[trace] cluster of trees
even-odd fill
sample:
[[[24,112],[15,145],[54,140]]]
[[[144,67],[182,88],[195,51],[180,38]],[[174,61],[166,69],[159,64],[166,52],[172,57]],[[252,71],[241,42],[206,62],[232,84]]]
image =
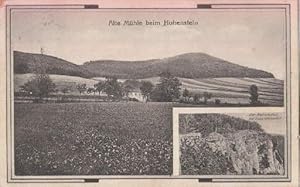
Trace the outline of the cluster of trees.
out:
[[[175,77],[170,74],[171,73],[166,72],[161,74],[161,77],[159,83],[155,85],[148,81],[140,81],[142,82],[131,80],[125,81],[124,83],[120,83],[116,78],[107,77],[105,81],[100,81],[94,85],[94,88],[87,88],[85,84],[81,84],[77,85],[77,88],[80,93],[88,92],[86,93],[106,93],[109,98],[115,98],[120,99],[123,97],[128,97],[128,95],[136,86],[139,88],[142,95],[146,101],[152,100],[150,101],[165,102],[170,102],[179,99],[180,95],[180,88],[181,84],[179,80]],[[130,84],[137,84],[134,86]]]
[[[106,93],[109,98],[114,99],[119,99],[126,95],[127,95],[130,90],[128,87],[129,86],[124,85],[117,80],[116,78],[112,77],[107,77],[105,81],[100,81],[93,86],[95,87],[92,87],[88,88],[86,84],[78,84],[76,87],[80,95],[86,92],[87,93],[89,94],[93,93],[94,94],[98,93],[99,95],[102,93]]]
[[[160,75],[160,80],[159,82],[150,93],[150,96],[151,100],[159,102],[169,102],[174,101],[179,99],[180,95],[180,86],[182,85],[178,78],[175,77],[168,72],[165,72]]]
[[[241,130],[254,130],[258,132],[264,132],[264,131],[259,123],[253,121],[249,121],[241,118],[223,114],[217,114],[213,113],[215,114],[181,114],[180,118],[179,119],[179,131],[182,135],[183,134],[194,132],[201,133],[203,137],[207,137],[210,133],[215,132],[222,134],[225,134],[238,131]]]
[[[104,92],[109,96],[120,98],[125,96],[127,98],[129,93],[137,86],[139,88],[142,95],[146,101],[152,100],[150,101],[165,102],[170,102],[175,100],[180,97],[180,88],[181,84],[179,80],[175,77],[170,74],[171,73],[166,72],[161,74],[160,80],[158,84],[154,85],[149,81],[143,81],[139,82],[135,81],[125,81],[123,84],[118,82],[116,78],[107,78],[105,82],[100,81],[94,86],[96,90]],[[130,84],[136,84],[134,86]]]
[[[38,73],[40,74],[35,74],[31,79],[22,86],[21,87],[22,90],[28,93],[33,96],[38,97],[38,99],[41,99],[48,96],[51,92],[55,92],[56,86],[50,78],[48,74],[44,73]]]
[[[185,89],[184,88],[182,96],[185,102],[191,102],[191,98],[192,98],[192,102],[195,103],[199,103],[201,98],[203,98],[203,103],[206,104],[207,104],[208,99],[211,99],[212,98],[212,94],[208,92],[203,92],[203,94],[195,93],[191,93],[189,90]]]

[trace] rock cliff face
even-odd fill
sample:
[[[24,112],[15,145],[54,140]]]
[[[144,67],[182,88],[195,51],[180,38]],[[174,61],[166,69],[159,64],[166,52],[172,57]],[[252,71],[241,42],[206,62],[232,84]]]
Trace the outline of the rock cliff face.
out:
[[[181,164],[182,174],[209,174],[214,175],[221,174],[225,175],[226,174],[251,175],[255,174],[260,175],[268,174],[283,175],[284,173],[284,164],[283,159],[273,145],[271,135],[253,130],[239,130],[239,131],[223,134],[216,132],[211,132],[207,137],[202,137],[201,133],[189,133],[181,136]],[[209,163],[214,163],[214,167],[209,170],[204,170],[204,167],[208,167]]]

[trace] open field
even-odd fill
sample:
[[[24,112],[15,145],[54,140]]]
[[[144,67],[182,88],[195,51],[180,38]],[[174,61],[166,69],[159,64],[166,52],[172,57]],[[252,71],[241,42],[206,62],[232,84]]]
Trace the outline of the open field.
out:
[[[172,172],[172,133],[171,122],[172,104],[168,103],[67,103],[59,104],[55,103],[41,104],[15,104],[14,108],[15,112],[14,124],[15,152],[15,171],[16,175],[147,175],[170,175]]]
[[[195,93],[199,93],[208,92],[213,94],[211,100],[220,99],[221,103],[236,104],[249,104],[250,100],[249,99],[250,95],[249,92],[249,87],[254,84],[258,87],[259,99],[263,104],[271,105],[282,106],[284,101],[284,81],[279,79],[271,78],[214,78],[198,79],[178,78],[182,84],[182,89],[187,89],[191,92]],[[159,77],[154,77],[141,80],[150,81],[156,85],[159,81]]]
[[[212,93],[212,100],[219,99],[221,103],[242,104],[249,104],[250,100],[249,99],[250,96],[249,91],[249,87],[254,84],[258,87],[259,99],[262,103],[269,105],[275,105],[282,106],[284,101],[284,81],[272,78],[221,78],[199,79],[190,79],[180,78],[181,83],[182,82],[183,88],[186,88],[192,92],[196,93],[200,93],[207,92]]]

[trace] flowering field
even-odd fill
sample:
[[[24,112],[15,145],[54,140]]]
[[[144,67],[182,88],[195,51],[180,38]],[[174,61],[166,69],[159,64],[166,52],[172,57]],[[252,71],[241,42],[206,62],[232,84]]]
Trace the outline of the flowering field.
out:
[[[15,151],[15,174],[18,175],[170,175],[172,172],[172,129],[171,125],[172,111],[172,104],[166,103],[127,103],[91,103],[37,104],[15,104],[15,121],[14,125]]]

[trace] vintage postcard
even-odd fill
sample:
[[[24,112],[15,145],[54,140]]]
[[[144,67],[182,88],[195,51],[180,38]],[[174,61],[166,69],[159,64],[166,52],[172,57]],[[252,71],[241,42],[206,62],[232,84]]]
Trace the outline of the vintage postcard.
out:
[[[131,6],[112,4],[105,1],[103,5],[95,3],[51,4],[27,4],[5,3],[6,41],[4,68],[5,76],[6,118],[5,122],[7,171],[6,178],[9,183],[56,182],[96,182],[103,179],[117,181],[121,179],[140,180],[177,181],[173,179],[192,181],[196,179],[208,182],[275,182],[280,185],[292,183],[298,173],[298,139],[298,72],[296,39],[297,3],[292,2],[240,3],[200,3],[165,5],[152,4]]]

